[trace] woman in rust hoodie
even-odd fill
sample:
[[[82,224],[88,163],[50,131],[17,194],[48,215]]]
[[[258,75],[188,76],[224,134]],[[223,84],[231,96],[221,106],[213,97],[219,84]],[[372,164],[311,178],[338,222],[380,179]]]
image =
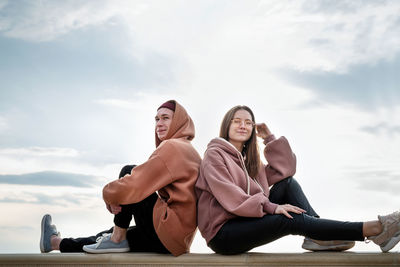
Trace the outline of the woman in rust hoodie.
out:
[[[246,252],[255,247],[266,244],[286,235],[293,234],[306,236],[302,247],[311,250],[343,250],[353,247],[354,241],[345,240],[364,240],[365,236],[381,246],[382,251],[388,251],[399,242],[400,228],[400,213],[396,212],[387,216],[380,216],[379,220],[366,222],[344,222],[322,219],[317,214],[312,208],[297,181],[292,177],[296,170],[296,158],[285,137],[275,138],[264,123],[256,125],[253,112],[247,106],[236,106],[227,112],[222,122],[220,130],[220,137],[214,139],[209,143],[201,164],[199,177],[196,183],[196,194],[198,198],[198,227],[208,246],[217,253],[224,254],[234,254]],[[264,165],[260,160],[257,144],[256,135],[263,139],[266,146],[263,153],[269,165]]]
[[[42,222],[42,236],[40,245],[42,252],[48,252],[57,248],[62,252],[72,252],[84,250],[93,253],[122,252],[126,251],[171,253],[176,256],[188,252],[196,231],[196,201],[194,187],[198,174],[201,158],[190,143],[196,134],[193,121],[181,105],[172,100],[161,105],[157,111],[155,133],[156,149],[145,163],[137,166],[126,166],[121,170],[120,178],[106,185],[103,190],[103,197],[107,207],[115,215],[113,233],[101,237],[101,233],[92,237],[76,239],[62,239],[57,236],[57,230],[51,223],[51,215],[44,215]],[[135,226],[128,228],[133,214],[135,221]],[[58,238],[58,245],[53,246],[54,240]]]

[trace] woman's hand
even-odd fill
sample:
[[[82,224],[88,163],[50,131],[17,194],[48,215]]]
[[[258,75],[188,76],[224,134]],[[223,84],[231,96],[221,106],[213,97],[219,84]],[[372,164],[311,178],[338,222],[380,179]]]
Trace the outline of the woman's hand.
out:
[[[267,138],[270,134],[271,136],[271,132],[265,123],[260,123],[256,124],[256,132],[257,136],[263,139]]]
[[[275,210],[275,214],[282,214],[291,219],[293,219],[293,217],[287,212],[292,212],[298,214],[300,214],[306,212],[306,211],[296,206],[290,205],[291,204],[287,204],[283,205],[278,205],[278,206]]]
[[[121,212],[122,209],[120,205],[108,204],[106,204],[106,208],[110,211],[109,212],[115,215]]]

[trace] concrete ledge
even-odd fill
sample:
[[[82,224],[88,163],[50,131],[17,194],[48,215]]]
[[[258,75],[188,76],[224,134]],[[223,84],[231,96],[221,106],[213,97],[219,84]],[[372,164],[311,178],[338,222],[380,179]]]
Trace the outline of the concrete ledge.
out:
[[[96,255],[81,253],[59,253],[37,254],[0,254],[0,266],[92,266],[194,266],[400,266],[400,253],[368,253],[340,252],[317,252],[312,253],[248,253],[231,256],[226,256],[214,254],[186,254],[178,257],[174,257],[170,255],[165,255],[149,253],[131,253],[109,254],[100,254]]]

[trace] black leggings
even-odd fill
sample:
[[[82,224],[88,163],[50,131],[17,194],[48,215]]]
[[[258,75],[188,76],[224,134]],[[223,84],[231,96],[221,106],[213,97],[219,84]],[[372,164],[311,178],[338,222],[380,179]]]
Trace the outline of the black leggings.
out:
[[[260,218],[239,217],[232,219],[225,223],[208,245],[215,252],[221,254],[236,254],[243,253],[259,246],[269,243],[282,237],[290,234],[307,236],[313,239],[322,240],[364,240],[362,229],[364,223],[360,222],[344,222],[324,219],[320,219],[309,203],[300,186],[294,178],[290,177],[279,182],[272,187],[270,193],[270,201],[279,204],[290,204],[302,208],[308,212],[301,214],[289,213],[293,216],[293,220],[281,214],[268,214]]]
[[[154,193],[140,202],[127,205],[121,205],[122,211],[118,214],[114,216],[114,224],[122,228],[128,228],[127,233],[127,239],[130,247],[130,251],[137,252],[147,252],[170,253],[164,246],[159,239],[154,229],[153,222],[153,207],[158,197],[156,193]],[[94,236],[78,238],[63,238],[60,244],[60,252],[83,252],[82,246],[95,243],[97,238],[104,233],[112,233],[113,229],[112,227],[111,229],[101,232]],[[131,173],[131,171],[136,165],[128,165],[123,167],[120,173],[119,178]],[[132,219],[132,214],[135,220],[135,226],[129,227],[130,222]]]

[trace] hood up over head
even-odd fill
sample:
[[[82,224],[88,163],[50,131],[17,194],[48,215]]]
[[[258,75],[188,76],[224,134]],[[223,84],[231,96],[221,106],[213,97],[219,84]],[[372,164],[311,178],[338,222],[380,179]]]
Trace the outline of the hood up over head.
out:
[[[173,117],[167,135],[165,139],[166,140],[174,138],[185,138],[188,140],[192,140],[195,135],[195,129],[194,124],[191,118],[183,107],[178,103],[174,100],[170,100],[170,101],[175,103],[175,109]],[[155,137],[156,147],[158,147],[162,141],[158,137],[155,130]]]

